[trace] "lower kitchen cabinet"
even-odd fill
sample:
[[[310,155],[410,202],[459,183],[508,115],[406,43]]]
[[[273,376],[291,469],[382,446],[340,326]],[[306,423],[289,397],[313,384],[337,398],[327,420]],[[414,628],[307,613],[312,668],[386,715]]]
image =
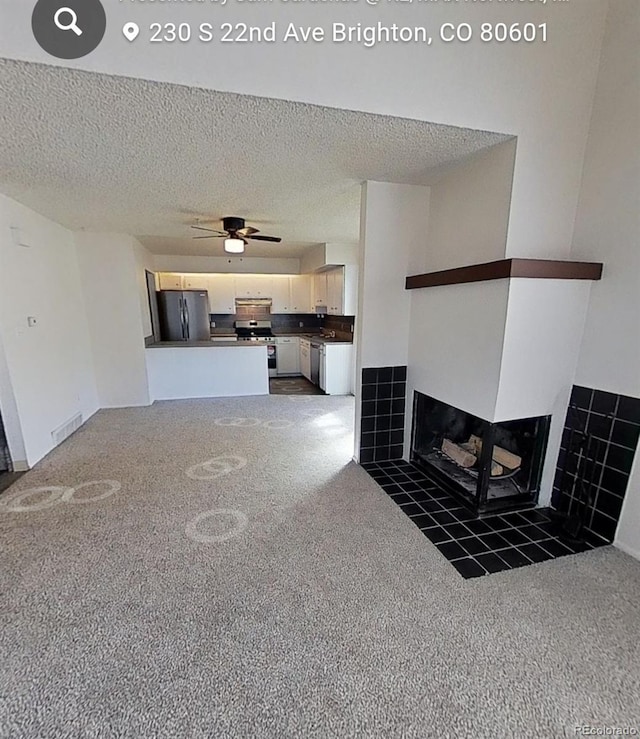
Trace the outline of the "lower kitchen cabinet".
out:
[[[277,354],[276,358],[277,364],[277,375],[295,375],[300,374],[300,341],[298,337],[278,337],[276,341],[276,346]]]
[[[310,340],[302,338],[299,340],[300,348],[299,354],[300,358],[300,372],[307,380],[311,380],[311,351]]]
[[[320,388],[330,395],[347,395],[352,393],[352,371],[353,344],[332,344],[328,343],[320,345],[320,378],[319,382]]]

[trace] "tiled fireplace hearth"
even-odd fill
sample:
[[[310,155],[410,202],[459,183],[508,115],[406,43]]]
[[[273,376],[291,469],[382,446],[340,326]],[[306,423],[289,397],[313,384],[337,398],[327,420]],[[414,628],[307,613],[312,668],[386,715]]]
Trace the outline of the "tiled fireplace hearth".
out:
[[[363,464],[365,469],[390,498],[420,531],[456,569],[465,578],[473,578],[521,567],[592,549],[599,544],[587,542],[564,542],[558,534],[558,528],[548,507],[479,517],[459,502],[415,466],[402,460]]]
[[[613,542],[640,434],[640,400],[581,387],[573,388],[558,460],[551,508],[536,508],[550,421],[548,417],[521,420],[489,428],[493,443],[513,456],[485,452],[482,465],[494,465],[494,478],[503,476],[513,459],[521,462],[520,474],[515,476],[518,486],[528,493],[519,500],[510,495],[508,510],[497,511],[476,506],[465,491],[456,490],[446,475],[455,469],[454,481],[462,475],[463,487],[473,490],[479,478],[459,467],[461,458],[454,449],[454,460],[441,451],[444,438],[457,445],[462,452],[473,452],[473,437],[488,434],[483,421],[421,394],[415,393],[411,462],[402,460],[404,415],[400,412],[406,390],[406,367],[367,368],[363,374],[361,445],[361,464],[395,503],[466,579],[542,562],[562,556],[584,552]],[[486,479],[491,486],[491,469],[485,469]],[[496,468],[496,455],[502,464]],[[476,455],[476,466],[483,455]]]

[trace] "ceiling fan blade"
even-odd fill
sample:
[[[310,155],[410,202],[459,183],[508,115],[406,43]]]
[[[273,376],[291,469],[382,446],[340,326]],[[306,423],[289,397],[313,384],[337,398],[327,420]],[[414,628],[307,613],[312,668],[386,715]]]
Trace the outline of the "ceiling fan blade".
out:
[[[217,230],[206,228],[199,226],[195,226],[191,226],[192,229],[204,231],[213,233],[221,235],[226,235],[225,233],[218,230]]]
[[[252,227],[245,227],[239,230],[236,232],[244,236],[250,236],[254,234],[259,233],[259,230]]]
[[[278,237],[267,236],[261,235],[248,235],[247,238],[254,240],[256,240],[277,243],[281,243],[282,239]]]

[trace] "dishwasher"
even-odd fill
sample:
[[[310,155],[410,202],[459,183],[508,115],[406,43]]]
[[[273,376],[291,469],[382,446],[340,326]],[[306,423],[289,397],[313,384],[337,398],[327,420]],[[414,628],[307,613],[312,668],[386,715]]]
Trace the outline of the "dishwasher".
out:
[[[311,341],[310,346],[310,364],[311,366],[310,379],[313,384],[318,385],[320,380],[320,343],[318,342]]]

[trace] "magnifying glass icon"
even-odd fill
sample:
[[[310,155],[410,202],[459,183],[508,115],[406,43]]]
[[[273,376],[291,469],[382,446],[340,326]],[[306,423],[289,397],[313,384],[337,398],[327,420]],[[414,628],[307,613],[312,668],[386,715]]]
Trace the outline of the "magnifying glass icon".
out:
[[[66,7],[62,7],[54,14],[54,24],[61,30],[66,31],[71,30],[78,36],[82,36],[82,31],[77,24],[77,14],[73,9]],[[70,22],[64,23],[60,20],[60,16],[64,14],[67,15]]]

